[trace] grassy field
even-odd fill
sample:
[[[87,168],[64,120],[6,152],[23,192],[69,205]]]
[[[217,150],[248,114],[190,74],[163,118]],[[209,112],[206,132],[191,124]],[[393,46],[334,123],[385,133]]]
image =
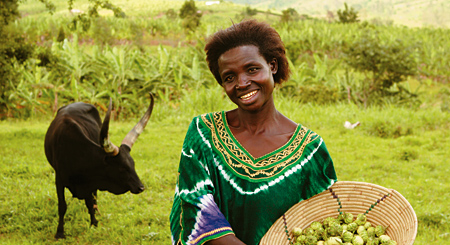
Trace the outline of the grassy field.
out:
[[[90,33],[80,34],[80,44],[74,40],[75,33],[67,33],[69,40],[63,44],[53,44],[60,26],[65,28],[70,18],[66,0],[54,0],[56,11],[51,17],[39,1],[29,0],[19,6],[23,17],[12,27],[21,30],[40,45],[50,45],[54,53],[60,56],[66,75],[56,75],[32,63],[23,67],[21,83],[10,97],[17,96],[11,103],[17,107],[18,119],[11,117],[0,122],[0,244],[170,244],[169,215],[172,203],[180,153],[185,133],[192,117],[203,113],[234,108],[208,71],[202,53],[204,37],[241,18],[244,7],[226,1],[219,6],[198,6],[203,13],[202,23],[194,36],[186,36],[181,27],[181,19],[168,20],[164,13],[171,8],[179,10],[184,0],[161,1],[142,1],[116,0],[111,2],[123,8],[129,17],[122,19],[109,18],[110,12],[100,12],[105,17]],[[450,117],[449,62],[445,54],[449,53],[448,29],[426,29],[385,26],[373,26],[385,41],[400,38],[410,45],[420,44],[417,53],[421,74],[406,81],[412,92],[419,88],[420,106],[402,107],[387,102],[382,106],[363,107],[341,101],[331,105],[316,105],[299,103],[276,92],[276,107],[288,117],[323,136],[334,162],[339,180],[369,182],[397,190],[408,200],[415,210],[419,223],[415,245],[450,244],[449,177]],[[89,227],[89,217],[84,202],[71,197],[70,191],[66,190],[67,212],[65,219],[66,240],[53,239],[58,222],[56,189],[54,183],[54,172],[44,155],[44,136],[52,118],[53,95],[59,92],[59,107],[66,101],[79,101],[80,97],[70,98],[79,92],[83,101],[100,102],[108,99],[104,91],[115,91],[123,83],[131,92],[115,100],[115,106],[124,102],[122,116],[112,121],[110,129],[112,142],[118,144],[139,118],[138,105],[147,105],[147,90],[153,87],[157,99],[153,114],[147,127],[134,146],[131,153],[136,162],[136,169],[147,190],[138,195],[116,195],[106,192],[99,192],[98,199],[100,213],[98,227]],[[345,25],[312,20],[281,25],[278,16],[259,12],[258,19],[268,20],[276,26],[285,43],[299,48],[291,79],[305,82],[326,82],[346,87],[347,78],[342,75],[345,70],[343,64],[334,72],[332,65],[341,62],[339,50],[343,42],[352,40],[365,31],[358,25]],[[101,26],[117,41],[116,46],[101,48],[93,41],[81,43],[101,35],[95,32]],[[121,40],[133,41],[132,26],[138,26],[145,32],[142,51],[120,44]],[[82,0],[74,2],[74,8],[86,11],[90,0]],[[346,120],[353,122],[359,121],[362,125],[352,130],[345,129],[343,125]],[[145,84],[145,96],[137,96],[135,86]],[[318,60],[303,53],[321,54]]]
[[[83,202],[71,197],[70,191],[66,190],[68,209],[66,216],[66,231],[67,239],[58,241],[53,238],[57,224],[57,203],[53,170],[44,157],[44,134],[52,118],[22,121],[7,120],[0,123],[0,244],[170,244],[169,217],[176,178],[178,162],[183,139],[191,118],[195,115],[212,110],[231,109],[232,105],[224,99],[216,99],[218,103],[206,108],[189,106],[209,99],[205,95],[208,91],[200,91],[197,97],[186,98],[182,106],[174,109],[158,100],[153,115],[144,133],[140,136],[131,153],[135,160],[137,171],[146,188],[144,192],[138,195],[126,194],[117,196],[107,192],[99,192],[99,224],[97,228],[89,227],[89,217]],[[450,213],[448,209],[450,198],[448,177],[450,173],[448,160],[450,143],[450,114],[433,108],[414,110],[393,107],[362,109],[352,105],[344,104],[325,106],[302,105],[278,95],[276,99],[279,110],[294,120],[314,130],[323,137],[334,161],[339,180],[363,181],[373,183],[397,190],[407,199],[414,208],[419,221],[418,233],[415,244],[447,244],[450,236]],[[117,144],[134,124],[133,120],[113,121],[110,129],[112,141]],[[353,130],[344,129],[343,124],[345,120],[361,122],[361,126]]]

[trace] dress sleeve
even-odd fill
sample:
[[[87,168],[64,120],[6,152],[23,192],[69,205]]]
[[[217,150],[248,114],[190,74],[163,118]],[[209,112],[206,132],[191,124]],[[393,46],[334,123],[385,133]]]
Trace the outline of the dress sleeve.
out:
[[[195,118],[188,130],[182,150],[179,167],[179,174],[170,219],[173,244],[202,244],[233,232],[230,225],[221,212],[215,202],[213,197],[215,190],[208,167],[214,165],[205,163],[208,158],[204,156],[210,151],[209,143],[204,134],[199,127],[200,120]]]

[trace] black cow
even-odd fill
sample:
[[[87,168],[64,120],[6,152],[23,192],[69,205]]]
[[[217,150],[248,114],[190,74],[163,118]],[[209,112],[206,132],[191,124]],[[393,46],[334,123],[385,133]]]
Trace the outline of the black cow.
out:
[[[47,159],[55,171],[56,186],[58,199],[59,222],[55,238],[64,238],[64,216],[67,209],[64,192],[66,186],[73,196],[84,200],[90,216],[91,224],[97,226],[98,222],[95,217],[97,190],[106,191],[116,194],[122,194],[128,191],[135,194],[140,193],[145,189],[135,170],[135,164],[130,154],[131,147],[145,127],[150,117],[154,103],[153,96],[151,96],[151,103],[143,117],[127,135],[122,142],[120,148],[111,143],[108,136],[109,125],[111,110],[111,100],[102,125],[98,110],[93,105],[80,102],[61,107],[50,125],[45,138],[45,152]]]

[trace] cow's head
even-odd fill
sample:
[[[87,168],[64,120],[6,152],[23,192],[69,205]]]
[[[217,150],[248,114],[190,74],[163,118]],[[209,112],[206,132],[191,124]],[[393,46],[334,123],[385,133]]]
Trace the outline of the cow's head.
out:
[[[143,131],[151,115],[154,103],[153,97],[151,94],[151,103],[143,117],[141,119],[126,136],[123,140],[121,145],[119,148],[109,140],[109,124],[112,104],[111,100],[104,120],[100,134],[100,143],[106,153],[105,162],[106,164],[105,173],[108,179],[108,183],[102,188],[116,194],[121,194],[129,191],[135,194],[137,194],[143,191],[144,187],[135,170],[135,164],[133,159],[130,154],[131,149],[138,137]]]

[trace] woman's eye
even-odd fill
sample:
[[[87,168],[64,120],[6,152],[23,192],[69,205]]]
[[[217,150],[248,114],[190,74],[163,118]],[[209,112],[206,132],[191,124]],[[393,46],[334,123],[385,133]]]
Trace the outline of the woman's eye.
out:
[[[229,82],[233,81],[233,76],[227,76],[226,78],[225,76],[224,82]]]
[[[251,73],[253,73],[257,71],[259,69],[257,68],[250,68],[249,71]]]

